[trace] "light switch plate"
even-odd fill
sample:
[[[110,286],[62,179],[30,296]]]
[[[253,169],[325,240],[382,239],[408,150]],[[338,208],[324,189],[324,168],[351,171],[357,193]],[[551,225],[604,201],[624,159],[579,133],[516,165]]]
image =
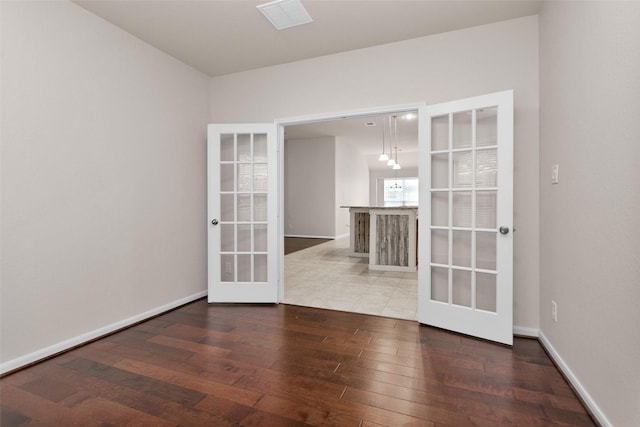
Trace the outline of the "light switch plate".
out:
[[[552,169],[551,180],[552,184],[558,184],[559,182],[559,166],[558,164],[554,164],[552,167]]]

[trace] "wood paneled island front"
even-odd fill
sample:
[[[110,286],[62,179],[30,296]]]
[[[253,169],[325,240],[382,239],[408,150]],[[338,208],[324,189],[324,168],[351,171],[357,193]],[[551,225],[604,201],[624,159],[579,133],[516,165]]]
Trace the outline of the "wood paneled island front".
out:
[[[344,208],[348,208],[350,212],[350,248],[352,256],[369,256],[369,269],[374,270],[399,271],[417,271],[417,220],[418,208],[414,206],[410,207],[375,207],[353,206],[340,206]]]

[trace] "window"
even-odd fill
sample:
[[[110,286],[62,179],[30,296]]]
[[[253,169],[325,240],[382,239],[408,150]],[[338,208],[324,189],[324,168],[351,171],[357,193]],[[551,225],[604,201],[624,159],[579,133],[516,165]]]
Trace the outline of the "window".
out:
[[[418,178],[384,178],[384,206],[418,206]]]

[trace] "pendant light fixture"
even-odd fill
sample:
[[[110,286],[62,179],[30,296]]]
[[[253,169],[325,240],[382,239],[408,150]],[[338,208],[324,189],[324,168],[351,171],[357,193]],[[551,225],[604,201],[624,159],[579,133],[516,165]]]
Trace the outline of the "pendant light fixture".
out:
[[[385,153],[385,120],[383,117],[382,122],[383,126],[382,127],[382,152],[377,160],[382,161],[387,161],[389,160],[389,156]]]
[[[395,162],[392,168],[392,169],[397,170],[402,168],[398,162],[398,149],[396,145],[395,150]]]
[[[387,165],[390,166],[394,166],[396,162],[395,161],[393,158],[393,156],[391,156],[387,162]],[[389,117],[389,122],[390,144],[390,148],[391,146],[391,117]],[[396,115],[393,116],[395,122]],[[391,149],[389,150],[391,151]],[[389,153],[391,154],[393,153]]]
[[[394,192],[398,192],[402,191],[402,186],[398,184],[397,178],[396,176],[396,181],[389,187],[389,191]]]

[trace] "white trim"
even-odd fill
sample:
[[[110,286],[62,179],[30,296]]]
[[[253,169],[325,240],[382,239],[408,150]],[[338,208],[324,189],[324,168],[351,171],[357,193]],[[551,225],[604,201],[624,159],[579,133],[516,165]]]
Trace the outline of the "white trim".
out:
[[[206,296],[208,292],[205,290],[158,307],[128,318],[97,329],[39,350],[34,352],[0,364],[0,375],[37,362],[49,357],[81,345],[119,330],[166,312],[185,304],[189,303]]]
[[[374,115],[382,115],[396,112],[399,113],[417,111],[426,105],[426,102],[421,102],[419,103],[415,103],[373,108],[368,108],[339,112],[319,114],[304,116],[293,117],[277,119],[275,121],[276,124],[284,126],[331,121],[339,119],[344,119],[371,116]]]
[[[591,414],[601,426],[606,427],[611,426],[611,424],[581,383],[541,330],[539,333],[539,341],[550,356],[553,361],[579,396],[584,404],[589,410]]]
[[[540,330],[537,328],[532,328],[514,325],[513,328],[513,334],[521,337],[534,338],[539,338]]]

